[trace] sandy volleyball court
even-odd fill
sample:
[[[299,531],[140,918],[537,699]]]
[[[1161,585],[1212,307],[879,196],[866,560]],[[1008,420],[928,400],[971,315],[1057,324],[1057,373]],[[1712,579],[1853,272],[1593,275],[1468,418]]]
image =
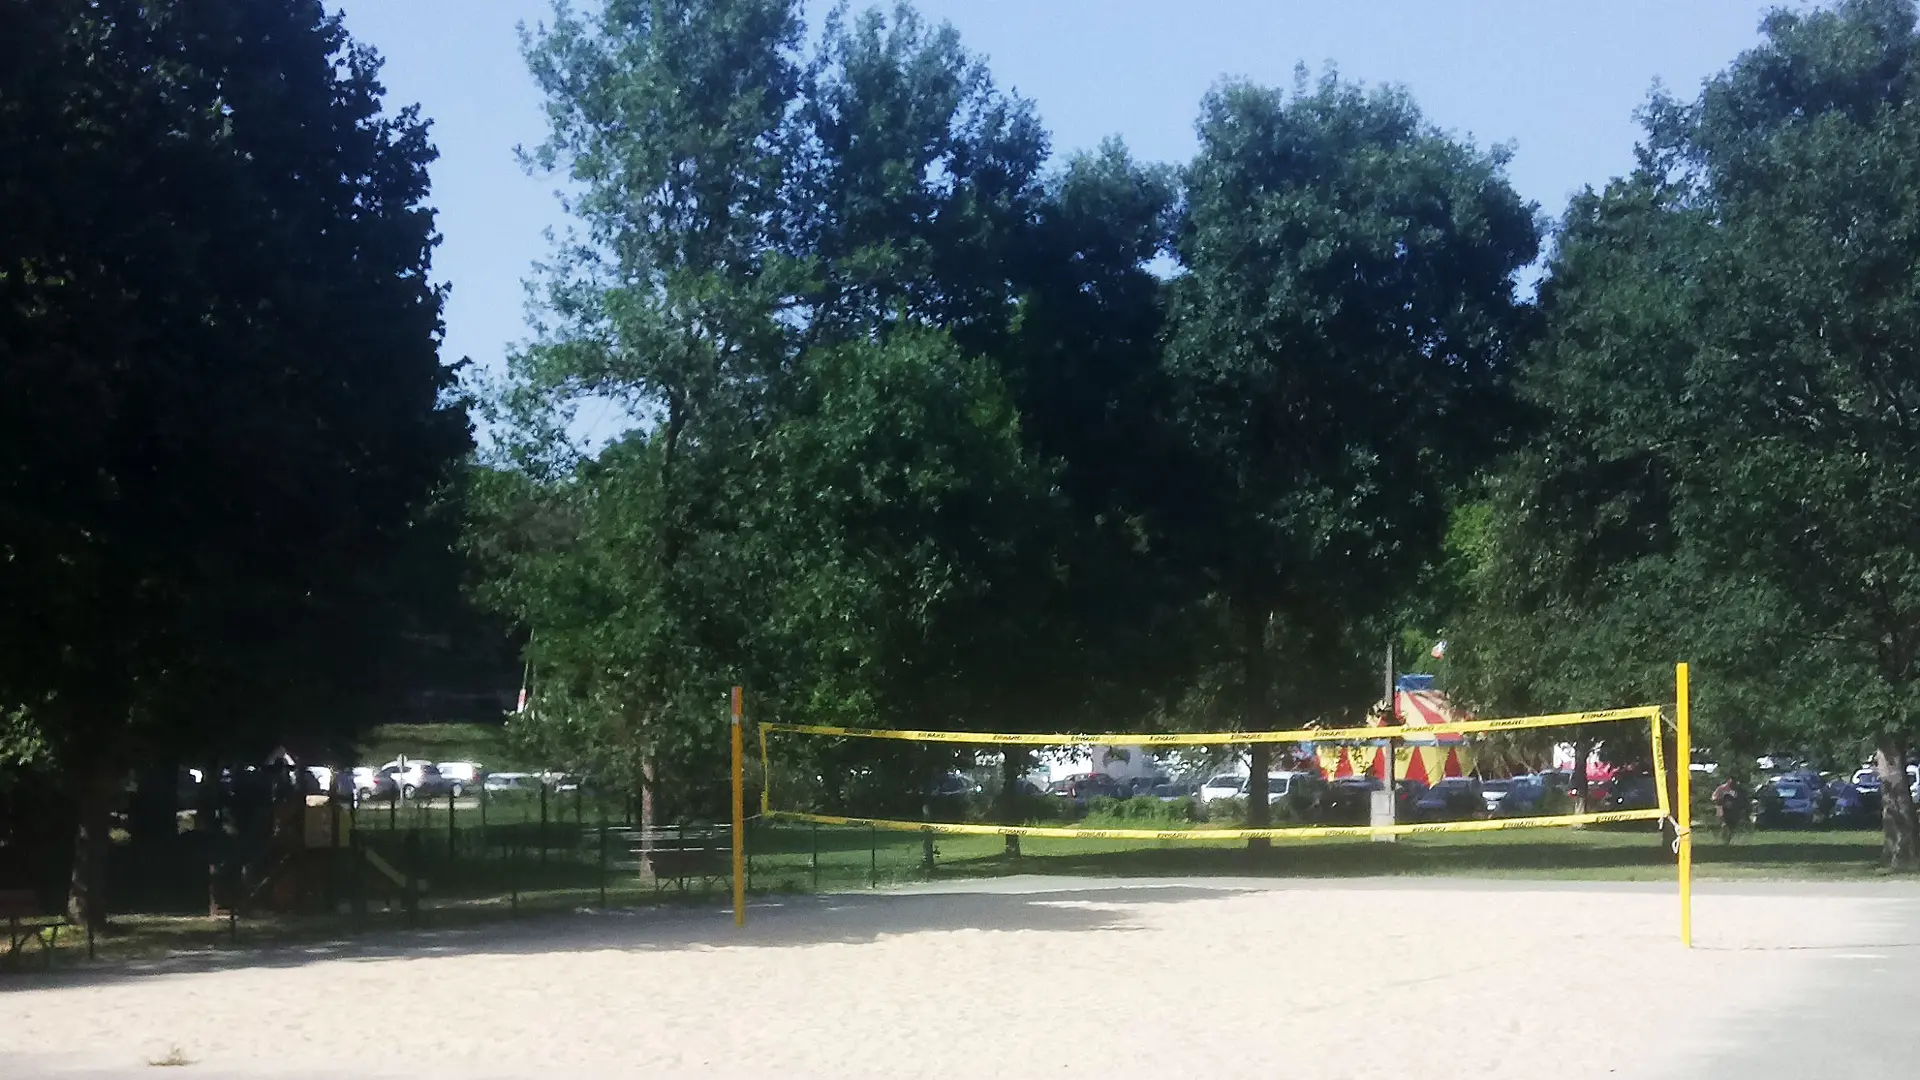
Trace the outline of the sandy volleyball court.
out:
[[[1852,977],[1847,958],[1906,933],[1899,913],[1915,894],[1875,888],[1706,891],[1698,900],[1699,950],[1678,948],[1671,888],[1480,883],[1100,882],[1016,879],[963,887],[802,899],[756,907],[743,933],[719,910],[586,915],[492,930],[404,935],[376,943],[223,958],[187,958],[139,969],[0,981],[0,1075],[163,1076],[147,1064],[176,1048],[192,1063],[171,1076],[749,1077],[1098,1076],[1112,1080],[1198,1076],[1483,1078],[1546,1058],[1555,1077],[1688,1075],[1691,1066],[1726,1055],[1809,988],[1809,978]]]

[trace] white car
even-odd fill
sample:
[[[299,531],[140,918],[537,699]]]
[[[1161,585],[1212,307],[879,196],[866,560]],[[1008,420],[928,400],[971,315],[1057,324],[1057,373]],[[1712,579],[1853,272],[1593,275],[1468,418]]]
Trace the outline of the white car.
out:
[[[380,769],[370,766],[358,766],[351,770],[351,783],[353,795],[356,801],[375,799],[389,799],[398,793],[398,788],[391,776]]]
[[[451,793],[458,798],[468,791],[481,789],[486,774],[481,763],[470,761],[438,762],[436,767],[443,778],[450,784]]]
[[[1199,797],[1202,805],[1223,799],[1239,797],[1244,793],[1247,777],[1233,774],[1221,774],[1208,779],[1200,788]]]
[[[432,762],[409,758],[404,763],[399,761],[390,762],[380,770],[391,778],[399,788],[403,798],[412,799],[417,796],[432,797],[455,790]]]
[[[1268,804],[1276,803],[1286,798],[1292,791],[1296,784],[1311,783],[1312,774],[1303,772],[1268,773]]]
[[[1856,786],[1879,787],[1879,775],[1876,767],[1870,763],[1855,772],[1852,777],[1852,781]],[[1916,799],[1920,799],[1920,764],[1911,764],[1906,767],[1910,790]]]

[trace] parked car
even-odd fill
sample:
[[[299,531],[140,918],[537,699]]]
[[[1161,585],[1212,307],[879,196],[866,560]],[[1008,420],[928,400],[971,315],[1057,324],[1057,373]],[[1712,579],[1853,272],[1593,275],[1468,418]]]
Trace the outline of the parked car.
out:
[[[1044,797],[1046,789],[1023,776],[1014,782],[1015,793],[1019,796],[1025,798],[1035,798]]]
[[[1304,805],[1322,797],[1325,783],[1317,774],[1303,771],[1268,773],[1268,801],[1270,805],[1289,799],[1297,805]]]
[[[933,780],[928,790],[928,795],[935,799],[959,799],[978,793],[981,789],[979,784],[965,774],[957,772],[949,772]]]
[[[1870,795],[1854,784],[1844,779],[1833,779],[1826,787],[1829,822],[1849,826],[1867,825],[1880,817],[1880,793],[1877,789]]]
[[[382,771],[393,778],[394,782],[399,786],[402,797],[407,799],[430,798],[445,794],[450,790],[450,785],[432,762],[410,760],[405,763],[389,763]]]
[[[1199,798],[1200,785],[1188,782],[1163,782],[1153,786],[1149,793],[1153,797],[1164,802],[1171,802],[1187,798]]]
[[[444,779],[448,782],[451,794],[455,797],[460,797],[468,792],[483,787],[485,772],[480,763],[471,761],[436,762],[436,767]]]
[[[361,766],[353,769],[350,775],[352,795],[356,801],[379,800],[391,800],[399,795],[399,787],[391,773],[369,766]]]
[[[1126,791],[1117,781],[1103,773],[1089,773],[1064,778],[1053,782],[1048,789],[1049,796],[1069,801],[1077,808],[1085,809],[1094,798],[1126,798]]]
[[[1372,793],[1381,790],[1384,781],[1374,776],[1347,776],[1327,782],[1325,801],[1325,820],[1349,824],[1368,824],[1370,820]],[[1395,783],[1395,821],[1406,821],[1415,816],[1415,803],[1428,791],[1428,785],[1418,780],[1398,779]]]
[[[1550,788],[1546,778],[1536,774],[1523,774],[1506,779],[1485,781],[1482,785],[1482,798],[1488,816],[1526,816],[1539,813]]]
[[[484,790],[491,793],[525,793],[537,791],[540,785],[539,778],[531,774],[520,772],[496,772],[486,774],[483,781]]]
[[[1820,789],[1811,786],[1801,776],[1777,776],[1769,779],[1760,792],[1758,820],[1761,825],[1811,827],[1824,821]]]
[[[1653,808],[1659,805],[1657,788],[1651,776],[1639,774],[1617,775],[1610,786],[1603,808],[1610,811]]]
[[[1446,777],[1436,782],[1415,800],[1413,808],[1417,816],[1430,819],[1442,819],[1474,816],[1485,811],[1485,803],[1481,793],[1481,782],[1475,777]]]
[[[1208,779],[1200,788],[1200,798],[1203,804],[1225,799],[1240,797],[1245,793],[1247,777],[1242,775],[1228,774],[1220,774]]]
[[[1377,778],[1348,776],[1337,778],[1329,782],[1324,810],[1325,821],[1336,824],[1367,824],[1370,816],[1371,793],[1382,788],[1382,781]]]

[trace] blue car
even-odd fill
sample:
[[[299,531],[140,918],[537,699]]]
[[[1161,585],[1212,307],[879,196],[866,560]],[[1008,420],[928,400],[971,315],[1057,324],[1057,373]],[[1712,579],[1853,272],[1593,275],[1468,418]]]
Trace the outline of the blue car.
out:
[[[1798,776],[1779,776],[1769,780],[1762,788],[1759,812],[1759,823],[1763,825],[1810,827],[1821,823],[1824,819],[1820,789]]]
[[[1829,821],[1835,824],[1849,826],[1861,826],[1869,824],[1878,819],[1881,811],[1880,792],[1877,784],[1870,792],[1859,785],[1840,779],[1836,779],[1827,785],[1826,791],[1829,807]]]
[[[1437,782],[1415,799],[1413,809],[1418,817],[1429,820],[1454,820],[1476,817],[1486,810],[1479,780],[1469,777],[1448,777]]]

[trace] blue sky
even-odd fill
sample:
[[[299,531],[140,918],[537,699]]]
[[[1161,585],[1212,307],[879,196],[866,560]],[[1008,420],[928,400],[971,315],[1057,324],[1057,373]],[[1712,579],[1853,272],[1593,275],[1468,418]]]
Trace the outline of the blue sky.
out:
[[[1637,130],[1631,117],[1657,79],[1683,95],[1756,41],[1759,18],[1776,3],[1751,0],[1302,0],[920,0],[927,18],[952,22],[972,49],[987,56],[1000,84],[1033,99],[1059,153],[1088,148],[1116,133],[1143,159],[1182,162],[1194,149],[1193,123],[1201,95],[1224,75],[1289,86],[1295,64],[1334,65],[1348,78],[1406,85],[1436,124],[1483,143],[1508,142],[1516,148],[1510,174],[1518,190],[1557,217],[1570,193],[1630,169]],[[523,280],[546,249],[542,230],[562,223],[552,181],[525,175],[512,151],[543,137],[540,101],[520,59],[515,24],[537,22],[551,9],[548,0],[328,0],[344,9],[350,31],[385,55],[390,105],[418,102],[435,124],[434,194],[444,241],[436,254],[435,277],[452,283],[444,353],[495,368],[525,332]],[[814,25],[828,5],[809,3]]]

